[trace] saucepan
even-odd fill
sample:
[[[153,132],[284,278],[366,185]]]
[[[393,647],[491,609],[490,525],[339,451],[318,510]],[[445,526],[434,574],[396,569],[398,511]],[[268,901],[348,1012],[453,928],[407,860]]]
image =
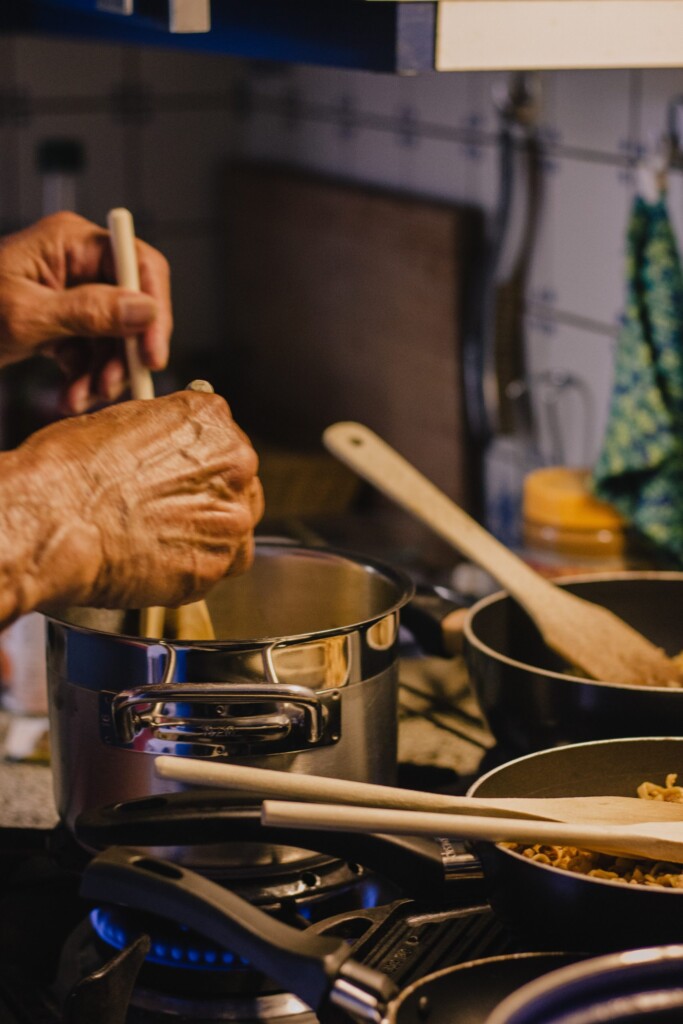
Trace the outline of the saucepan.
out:
[[[183,788],[160,779],[154,772],[154,756],[193,757],[386,784],[394,780],[397,757],[397,692],[400,613],[415,596],[413,582],[402,572],[365,556],[264,538],[257,541],[253,567],[246,575],[224,578],[206,598],[218,640],[157,639],[139,635],[140,613],[78,608],[59,610],[47,617],[47,662],[53,774],[56,803],[60,816],[70,831],[81,811]],[[177,858],[218,871],[230,862],[231,850],[178,848]],[[262,856],[280,864],[282,853],[267,849]]]
[[[630,884],[548,866],[501,845],[478,843],[474,846],[484,868],[490,902],[499,915],[522,937],[533,940],[537,948],[560,948],[604,952],[644,946],[683,942],[683,888]],[[683,737],[637,737],[582,743],[547,749],[508,762],[484,774],[471,788],[469,794],[476,797],[533,796],[537,797],[607,795],[636,796],[640,783],[649,782],[662,786],[668,775],[679,773],[683,782]]]
[[[139,614],[76,608],[56,612],[47,619],[47,665],[54,787],[58,812],[70,830],[81,811],[182,787],[162,782],[153,771],[154,754],[268,765],[283,771],[306,772],[389,783],[396,765],[398,612],[413,594],[413,583],[400,572],[372,560],[350,554],[263,539],[257,543],[254,564],[246,575],[224,578],[206,598],[218,640],[153,639],[139,635]],[[222,864],[229,851],[200,851],[204,866]]]
[[[501,591],[481,600],[471,608],[464,623],[464,654],[478,701],[494,735],[509,757],[554,746],[604,738],[677,735],[683,731],[683,689],[613,684],[579,677],[545,644],[531,619],[509,595]],[[561,584],[573,593],[610,609],[674,657],[683,649],[683,572],[630,572],[572,579]]]

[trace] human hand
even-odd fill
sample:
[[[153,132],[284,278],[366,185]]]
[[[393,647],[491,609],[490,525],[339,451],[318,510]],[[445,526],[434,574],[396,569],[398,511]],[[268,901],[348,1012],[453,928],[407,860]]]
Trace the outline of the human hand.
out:
[[[63,403],[64,412],[76,413],[86,411],[94,402],[118,399],[125,387],[127,374],[121,336],[139,334],[142,363],[151,370],[160,370],[166,365],[172,328],[169,266],[162,254],[144,242],[136,240],[141,292],[134,292],[115,286],[116,277],[108,231],[73,213],[63,212],[44,218],[28,228],[0,240],[0,367],[40,352],[54,357],[66,375]]]
[[[14,454],[31,469],[32,495],[21,494],[26,523],[39,517],[40,563],[35,574],[33,606],[46,608],[61,603],[124,608],[160,605],[171,607],[201,598],[214,583],[228,572],[239,572],[249,567],[253,556],[253,529],[263,513],[263,495],[257,474],[257,456],[247,438],[233,420],[226,402],[217,395],[185,391],[152,400],[126,402],[104,410],[55,423],[31,436]]]

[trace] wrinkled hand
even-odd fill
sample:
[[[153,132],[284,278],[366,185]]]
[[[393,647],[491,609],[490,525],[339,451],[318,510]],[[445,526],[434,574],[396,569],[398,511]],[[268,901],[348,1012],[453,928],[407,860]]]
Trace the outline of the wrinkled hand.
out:
[[[117,287],[108,231],[75,214],[64,211],[45,218],[30,227],[0,240],[0,367],[40,352],[54,357],[65,373],[64,412],[84,412],[93,402],[118,398],[125,387],[127,373],[120,337],[139,334],[142,363],[152,370],[162,369],[167,361],[172,324],[169,266],[160,252],[140,240],[136,241],[141,290],[140,294]]]
[[[263,513],[263,497],[257,473],[257,456],[246,436],[233,421],[227,403],[219,396],[186,391],[149,401],[131,401],[92,414],[56,423],[34,434],[16,452],[34,466],[33,479],[41,481],[47,530],[41,552],[44,587],[39,604],[43,607],[59,602],[107,607],[175,606],[202,597],[223,574],[245,570],[253,558],[253,529]]]

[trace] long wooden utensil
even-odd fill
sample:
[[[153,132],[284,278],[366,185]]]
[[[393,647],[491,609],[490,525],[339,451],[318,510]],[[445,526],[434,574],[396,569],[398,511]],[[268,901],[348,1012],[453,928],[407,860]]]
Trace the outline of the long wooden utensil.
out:
[[[537,574],[520,558],[504,546],[378,436],[363,425],[352,422],[335,423],[324,431],[323,440],[328,450],[383,493],[410,512],[463,554],[484,569],[506,589],[534,620],[548,646],[553,649],[571,666],[575,666],[594,679],[624,685],[681,686],[681,674],[677,665],[661,650],[609,610],[570,593]]]
[[[131,212],[124,208],[115,208],[109,211],[107,218],[118,284],[133,291],[140,291],[139,271],[135,247],[135,232]],[[174,620],[174,632],[180,638],[190,640],[209,640],[216,639],[208,609],[204,601],[189,604],[168,613]],[[145,367],[140,359],[137,336],[133,335],[124,338],[131,393],[134,399],[153,399],[155,395],[153,379],[149,369]],[[163,638],[168,611],[161,607],[150,607],[141,610],[140,623],[140,632],[143,637]]]
[[[482,798],[418,792],[394,787],[231,764],[207,763],[199,759],[162,756],[155,758],[155,772],[162,778],[189,784],[253,794],[259,801],[266,798],[392,809],[543,819],[566,822],[604,822],[625,824],[664,820],[683,822],[683,804],[630,797],[604,796],[553,798]]]
[[[372,832],[381,834],[424,835],[496,842],[513,842],[533,845],[538,843],[577,847],[622,856],[683,863],[683,822],[662,822],[633,825],[602,825],[575,823],[569,824],[545,821],[531,822],[513,818],[494,818],[321,804],[296,803],[266,800],[262,805],[261,821],[264,825],[336,831]]]

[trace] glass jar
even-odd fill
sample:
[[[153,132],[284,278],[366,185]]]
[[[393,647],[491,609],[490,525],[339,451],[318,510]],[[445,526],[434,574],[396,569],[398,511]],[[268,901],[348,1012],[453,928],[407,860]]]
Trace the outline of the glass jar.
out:
[[[522,518],[523,557],[538,572],[548,577],[554,577],[624,570],[647,567],[634,549],[623,517],[609,504],[594,497],[589,489],[590,469],[555,466],[541,468],[527,475],[523,485]]]

